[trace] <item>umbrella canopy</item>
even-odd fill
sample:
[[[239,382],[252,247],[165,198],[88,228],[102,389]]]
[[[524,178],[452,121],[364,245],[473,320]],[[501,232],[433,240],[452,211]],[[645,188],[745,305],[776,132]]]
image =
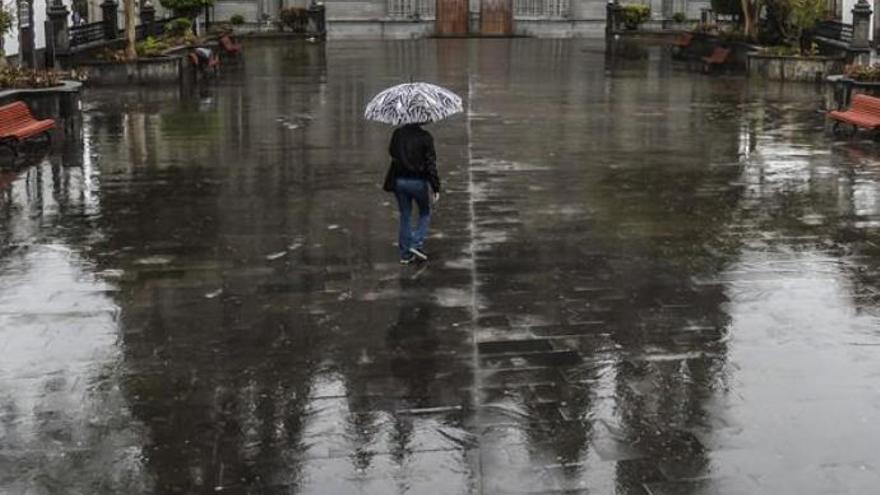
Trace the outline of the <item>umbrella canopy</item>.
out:
[[[365,110],[364,117],[368,120],[394,125],[429,123],[441,120],[449,116],[463,111],[461,98],[454,93],[442,87],[427,83],[418,82],[397,85],[380,92],[370,101]]]

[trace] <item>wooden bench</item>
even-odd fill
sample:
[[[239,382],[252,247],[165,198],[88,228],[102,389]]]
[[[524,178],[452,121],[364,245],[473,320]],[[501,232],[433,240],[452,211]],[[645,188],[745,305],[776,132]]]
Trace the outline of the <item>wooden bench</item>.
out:
[[[44,135],[48,140],[52,140],[49,131],[55,127],[54,119],[36,120],[28,107],[24,102],[18,101],[0,107],[0,142],[11,147],[13,151],[17,156],[19,145],[26,140]]]
[[[671,44],[672,46],[672,53],[674,57],[681,57],[686,49],[690,47],[693,41],[694,35],[691,33],[685,33],[674,38]]]
[[[693,40],[694,36],[692,33],[686,33],[676,37],[672,42],[672,45],[681,49],[686,48],[690,46]]]
[[[855,94],[848,110],[836,110],[828,112],[827,117],[835,121],[833,129],[836,132],[841,122],[853,126],[853,135],[860,128],[871,130],[876,130],[880,129],[880,98],[870,96],[862,94]]]
[[[242,50],[242,45],[236,42],[228,35],[222,35],[219,40],[220,45],[224,50],[226,54],[231,55],[235,55],[239,54]]]
[[[709,72],[714,67],[719,67],[725,64],[730,54],[730,50],[722,47],[715,47],[710,55],[702,57],[704,72]]]

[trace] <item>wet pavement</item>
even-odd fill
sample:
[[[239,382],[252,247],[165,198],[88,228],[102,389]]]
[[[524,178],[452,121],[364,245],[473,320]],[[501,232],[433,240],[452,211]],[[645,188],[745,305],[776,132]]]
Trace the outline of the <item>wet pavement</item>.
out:
[[[532,40],[433,41],[247,45],[245,61],[225,67],[221,82],[189,92],[158,88],[84,94],[83,147],[38,157],[30,167],[0,177],[0,494],[234,493],[249,494],[431,493],[736,494],[867,494],[880,485],[880,389],[880,147],[870,140],[836,141],[824,130],[820,96],[812,86],[758,85],[735,76],[706,77],[688,72],[655,48],[609,65],[595,42]],[[381,187],[389,128],[360,120],[363,105],[376,91],[409,78],[437,81],[464,96],[468,114],[433,127],[446,191],[435,216],[427,265],[400,267],[396,262],[396,211]]]

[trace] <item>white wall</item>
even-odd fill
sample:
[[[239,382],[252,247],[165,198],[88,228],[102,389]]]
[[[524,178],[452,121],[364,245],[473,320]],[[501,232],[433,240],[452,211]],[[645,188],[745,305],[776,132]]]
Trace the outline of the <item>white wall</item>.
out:
[[[852,10],[858,0],[843,0],[843,4],[842,21],[847,24],[852,24],[853,17],[852,14]],[[877,16],[877,12],[873,12],[871,18],[871,27],[869,31],[869,39],[873,39],[874,26],[874,22]],[[873,11],[874,6],[872,0],[869,0],[869,4],[870,4]]]
[[[45,22],[47,18],[46,10],[47,6],[47,0],[33,0],[34,18],[35,45],[37,49],[45,48]],[[12,31],[5,36],[4,41],[4,46],[6,55],[14,55],[18,53],[19,45],[19,32],[17,20]],[[72,0],[62,0],[62,3],[70,9]]]

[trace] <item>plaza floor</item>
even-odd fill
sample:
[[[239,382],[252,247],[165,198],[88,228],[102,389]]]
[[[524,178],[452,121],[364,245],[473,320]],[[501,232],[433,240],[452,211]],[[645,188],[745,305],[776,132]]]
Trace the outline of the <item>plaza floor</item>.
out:
[[[175,88],[90,90],[83,95],[82,145],[58,147],[21,171],[0,174],[0,494],[461,494],[552,493],[608,495],[869,494],[880,484],[880,147],[869,138],[834,140],[817,110],[822,97],[812,85],[759,84],[735,75],[703,76],[673,62],[663,48],[639,49],[611,62],[595,41],[519,39],[247,44],[243,60],[225,65],[219,81],[181,92]],[[360,119],[365,101],[384,87],[411,79],[437,82],[463,95],[467,113],[432,127],[445,191],[436,209],[427,265],[397,265],[395,206],[382,189],[389,128]]]

